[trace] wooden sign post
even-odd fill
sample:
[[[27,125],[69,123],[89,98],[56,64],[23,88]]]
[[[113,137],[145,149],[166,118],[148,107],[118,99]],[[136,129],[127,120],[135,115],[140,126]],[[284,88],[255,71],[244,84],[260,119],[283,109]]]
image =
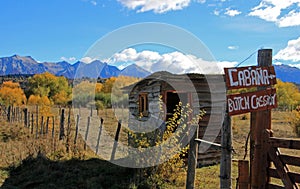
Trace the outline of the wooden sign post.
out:
[[[268,163],[266,150],[266,146],[263,133],[267,129],[271,130],[271,109],[251,113],[251,120],[250,127],[251,131],[250,140],[250,166],[251,189],[257,189],[259,188],[264,189],[268,181],[267,172]],[[272,65],[272,49],[258,50],[258,56],[257,60],[258,62],[258,66],[263,66],[267,67]],[[257,90],[266,90],[267,86],[259,86]]]
[[[263,49],[258,51],[258,66],[253,66],[237,68],[224,68],[227,89],[234,89],[256,87],[258,88],[255,92],[251,92],[239,94],[227,95],[228,114],[231,116],[251,112],[251,119],[250,128],[251,132],[250,139],[250,167],[251,189],[264,189],[268,180],[267,179],[267,171],[268,163],[266,151],[267,151],[263,133],[267,129],[271,129],[271,109],[277,107],[277,100],[276,89],[271,86],[276,84],[276,76],[274,68],[272,65],[272,49]]]

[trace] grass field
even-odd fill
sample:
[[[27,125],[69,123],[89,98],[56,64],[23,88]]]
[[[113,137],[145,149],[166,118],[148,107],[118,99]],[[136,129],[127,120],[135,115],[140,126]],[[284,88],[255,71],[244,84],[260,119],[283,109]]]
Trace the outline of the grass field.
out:
[[[66,141],[57,141],[48,136],[42,137],[35,139],[28,129],[24,127],[22,123],[18,123],[10,124],[1,118],[0,123],[0,185],[3,188],[135,188],[133,180],[137,179],[133,177],[134,169],[120,167],[103,160],[110,158],[112,144],[108,141],[100,141],[101,147],[101,158],[95,155],[94,150],[100,123],[99,118],[94,110],[90,127],[88,144],[90,148],[83,150],[84,143],[82,139],[86,131],[87,121],[87,117],[91,114],[89,109],[75,109],[73,119],[74,125],[75,116],[80,113],[81,117],[81,123],[79,127],[79,133],[81,133],[77,145],[71,145],[70,152],[65,152]],[[234,149],[233,160],[244,159],[246,142],[250,127],[250,115],[246,114],[232,117],[233,145]],[[219,165],[215,165],[196,169],[196,188],[219,188]],[[289,123],[290,112],[280,112],[274,111],[272,114],[272,129],[274,132],[274,136],[288,138],[295,138],[296,136],[293,128]],[[99,114],[104,120],[104,127],[106,131],[106,135],[113,138],[115,134],[118,122],[113,111],[111,109],[100,111]],[[166,182],[163,188],[185,188],[186,173],[183,168],[183,171],[174,176],[173,180]],[[237,162],[233,161],[232,176],[233,188],[235,188],[235,183],[237,176]],[[127,143],[127,132],[122,128],[119,140],[123,143]],[[116,158],[127,155],[121,151],[117,151]],[[288,153],[298,154],[298,152],[293,151]],[[75,129],[73,126],[71,129],[73,134]],[[245,159],[249,158],[249,151]],[[59,110],[54,110],[57,115]],[[74,138],[74,134],[70,135]],[[127,125],[125,120],[124,125]]]

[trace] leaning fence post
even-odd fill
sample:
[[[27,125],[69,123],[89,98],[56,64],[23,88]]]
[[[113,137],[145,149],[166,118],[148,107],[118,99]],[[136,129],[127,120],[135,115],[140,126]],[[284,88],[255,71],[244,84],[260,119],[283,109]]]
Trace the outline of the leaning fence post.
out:
[[[54,139],[55,129],[55,118],[56,117],[52,116],[52,139]]]
[[[91,117],[88,117],[87,129],[86,130],[85,137],[84,150],[86,150],[87,144],[88,134],[90,125],[90,121]]]
[[[191,125],[190,131],[192,131],[194,130],[194,133],[190,133],[190,134],[192,137],[189,144],[188,157],[188,165],[187,176],[186,185],[186,189],[194,189],[196,172],[197,161],[198,149],[198,145],[196,141],[194,140],[198,138],[198,126],[194,125]],[[194,127],[196,128],[193,129],[193,126]]]
[[[75,136],[74,140],[74,144],[76,144],[77,140],[78,132],[80,117],[79,113],[77,116],[76,125]]]
[[[24,110],[24,127],[28,127],[28,110],[26,107]]]
[[[7,114],[7,118],[8,122],[11,122],[11,106],[8,106]]]
[[[48,115],[46,122],[46,135],[48,135],[49,125],[49,121],[50,117]]]
[[[63,139],[65,135],[64,130],[64,119],[65,121],[64,115],[64,111],[66,110],[62,109],[61,112],[60,127],[59,140],[62,140]]]
[[[114,160],[117,147],[118,143],[119,135],[121,128],[121,120],[119,120],[118,123],[118,125],[116,133],[113,147],[111,157],[111,161]]]
[[[38,124],[39,114],[39,108],[37,104],[36,109],[36,128],[38,128]]]
[[[42,116],[41,119],[41,125],[40,134],[43,135],[44,133],[44,116]]]
[[[221,147],[222,145],[221,153],[220,172],[220,187],[221,189],[230,188],[232,187],[231,179],[231,175],[232,153],[232,140],[231,123],[231,119],[229,115],[228,116],[228,111],[226,111],[225,118],[222,126],[221,133]]]
[[[102,132],[103,118],[100,118],[100,124],[98,136],[96,148],[96,154],[98,154],[98,149],[99,147],[101,134]]]
[[[31,117],[31,134],[33,134],[34,126],[34,116],[32,112]]]
[[[69,107],[68,117],[67,128],[67,132],[66,147],[66,151],[68,154],[69,150],[69,144],[70,146],[69,142],[70,138],[71,126],[71,108]]]

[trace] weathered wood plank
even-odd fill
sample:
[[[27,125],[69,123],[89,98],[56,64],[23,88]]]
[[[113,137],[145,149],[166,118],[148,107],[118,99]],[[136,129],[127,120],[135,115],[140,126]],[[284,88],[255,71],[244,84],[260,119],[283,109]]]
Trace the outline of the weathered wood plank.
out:
[[[288,155],[282,155],[281,153],[280,158],[283,162],[284,163],[289,165],[300,166],[300,157],[296,157]]]
[[[283,148],[295,149],[300,150],[300,140],[290,139],[279,138],[271,137],[269,140],[269,144],[274,147]]]
[[[276,148],[272,147],[269,150],[268,154],[270,158],[273,162],[276,168],[277,173],[284,184],[286,188],[292,188],[290,189],[297,188],[293,182],[288,174],[288,169],[285,165],[279,158],[279,153]]]
[[[269,183],[266,187],[268,188],[266,189],[286,189],[282,186],[281,186]]]
[[[288,175],[290,176],[291,180],[297,183],[300,183],[300,175],[299,173],[289,172]],[[277,172],[276,169],[273,168],[269,168],[268,171],[270,177],[276,178],[280,179],[280,177]]]

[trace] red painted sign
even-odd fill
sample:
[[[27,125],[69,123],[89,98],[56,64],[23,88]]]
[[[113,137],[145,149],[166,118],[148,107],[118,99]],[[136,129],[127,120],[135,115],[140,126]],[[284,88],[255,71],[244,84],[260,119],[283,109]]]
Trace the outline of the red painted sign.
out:
[[[273,66],[268,67],[248,66],[250,67],[229,68],[224,68],[227,89],[231,89],[246,88],[262,86],[268,86],[276,84],[276,76],[275,71]]]
[[[251,112],[264,110],[268,110],[277,107],[277,100],[276,89],[270,88],[265,90],[246,93],[230,95],[227,95],[228,113],[230,116],[235,115]]]

